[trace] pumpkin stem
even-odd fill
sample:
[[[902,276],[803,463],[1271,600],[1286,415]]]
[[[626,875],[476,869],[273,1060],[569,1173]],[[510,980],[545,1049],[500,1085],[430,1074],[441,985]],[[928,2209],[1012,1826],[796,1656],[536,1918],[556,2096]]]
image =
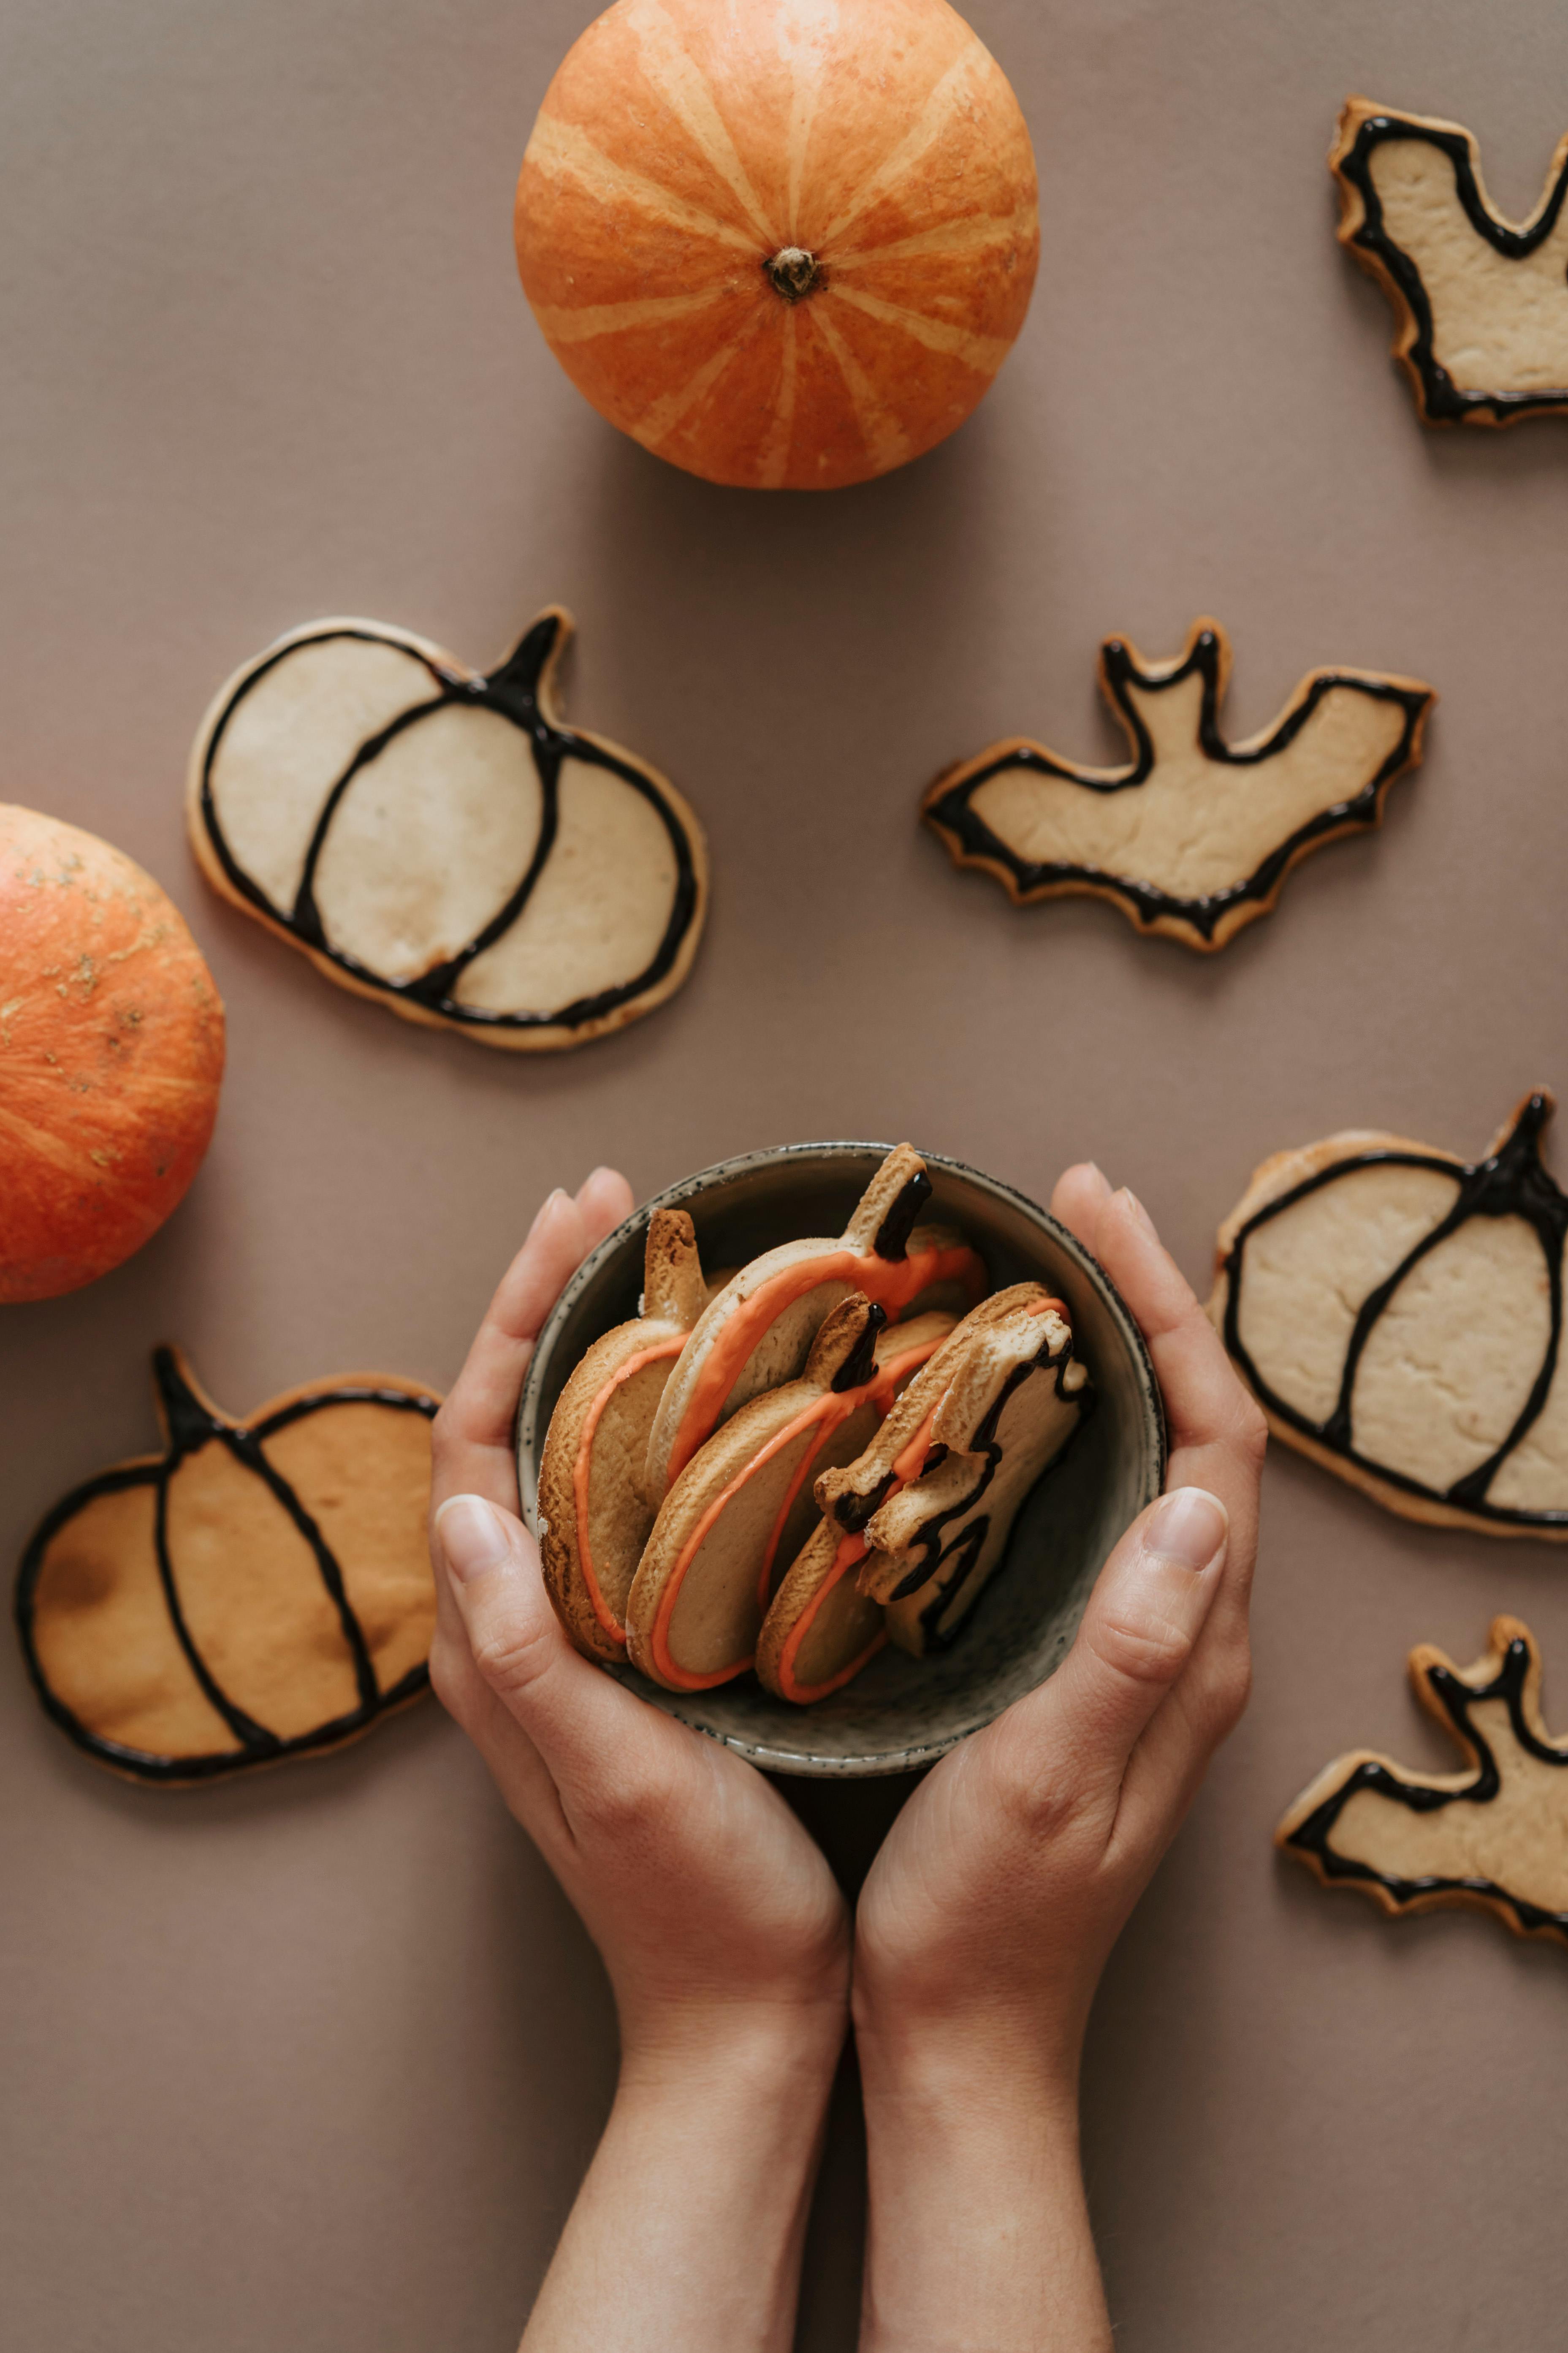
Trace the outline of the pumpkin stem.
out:
[[[786,303],[795,304],[826,282],[825,273],[812,253],[795,246],[786,246],[763,263],[763,268],[774,290]]]
[[[197,1394],[188,1378],[184,1364],[177,1349],[163,1344],[153,1352],[153,1381],[172,1453],[180,1454],[204,1443],[225,1428],[209,1405]]]

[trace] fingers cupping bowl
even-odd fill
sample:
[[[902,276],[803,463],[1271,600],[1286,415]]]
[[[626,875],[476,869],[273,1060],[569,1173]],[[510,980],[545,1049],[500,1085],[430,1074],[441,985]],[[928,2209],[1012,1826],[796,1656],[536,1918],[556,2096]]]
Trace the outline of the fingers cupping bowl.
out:
[[[1068,1648],[1100,1566],[1126,1525],[1161,1490],[1165,1440],[1158,1392],[1140,1335],[1103,1271],[1048,1214],[994,1178],[907,1145],[823,1145],[749,1155],[676,1186],[608,1238],[570,1283],[536,1347],[519,1417],[519,1482],[558,1613],[579,1649],[631,1680],[646,1697],[773,1769],[813,1773],[894,1771],[933,1757],[1048,1675]],[[700,1262],[740,1268],[705,1303]]]

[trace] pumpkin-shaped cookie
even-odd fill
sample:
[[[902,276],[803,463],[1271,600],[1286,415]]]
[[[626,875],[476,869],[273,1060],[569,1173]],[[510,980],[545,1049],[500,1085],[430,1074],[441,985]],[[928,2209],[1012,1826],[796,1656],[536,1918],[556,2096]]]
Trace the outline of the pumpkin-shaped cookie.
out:
[[[819,1516],[811,1482],[828,1465],[857,1458],[899,1392],[952,1331],[952,1315],[936,1312],[889,1328],[881,1309],[856,1293],[839,1303],[821,1324],[802,1376],[751,1400],[706,1442],[678,1479],[659,1510],[632,1587],[626,1614],[632,1662],[667,1689],[700,1690],[731,1679],[752,1665],[778,1562],[790,1562]]]
[[[306,1385],[271,1401],[243,1424],[226,1415],[200,1392],[176,1350],[159,1348],[153,1359],[165,1450],[108,1470],[64,1497],[37,1529],[22,1560],[16,1614],[26,1662],[47,1713],[91,1757],[131,1777],[159,1784],[197,1783],[343,1744],[424,1691],[436,1602],[425,1536],[434,1393],[416,1384],[372,1373]]]
[[[1210,1311],[1279,1437],[1405,1517],[1491,1533],[1568,1537],[1568,1363],[1561,1342],[1568,1200],[1542,1163],[1539,1143],[1552,1101],[1543,1091],[1523,1102],[1479,1164],[1392,1134],[1346,1133],[1267,1160],[1218,1234],[1218,1276]]]
[[[650,1501],[660,1502],[698,1451],[724,1419],[756,1395],[802,1374],[816,1334],[834,1305],[857,1291],[896,1317],[911,1310],[964,1306],[983,1295],[987,1279],[979,1255],[950,1229],[915,1224],[933,1188],[921,1155],[905,1143],[889,1153],[869,1183],[841,1236],[785,1242],[746,1265],[709,1303],[677,1361],[662,1396],[649,1440],[646,1482]]]
[[[206,714],[193,754],[186,813],[196,856],[219,892],[305,953],[329,978],[416,1021],[453,1028],[489,1045],[531,1050],[570,1048],[639,1018],[687,977],[706,913],[707,858],[701,829],[681,796],[655,769],[605,739],[563,724],[555,699],[555,675],[574,624],[554,607],[535,621],[506,663],[484,676],[411,632],[360,620],[322,620],[292,632],[228,681]]]
[[[666,1381],[707,1296],[692,1221],[683,1210],[657,1209],[648,1219],[641,1313],[596,1340],[573,1373],[552,1412],[541,1464],[539,1485],[541,1558],[546,1588],[574,1643],[588,1656],[616,1662],[626,1656],[626,1600],[655,1515],[642,1485],[648,1433]]]

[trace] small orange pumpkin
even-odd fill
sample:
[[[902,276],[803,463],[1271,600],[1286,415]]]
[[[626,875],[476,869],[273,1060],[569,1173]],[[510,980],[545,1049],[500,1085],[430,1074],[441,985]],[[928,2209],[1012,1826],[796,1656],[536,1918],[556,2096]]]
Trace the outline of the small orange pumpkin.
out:
[[[42,1299],[73,1291],[113,1269],[144,1243],[176,1207],[195,1176],[211,1137],[224,1064],[225,1020],[221,997],[184,921],[163,890],[125,855],[89,832],[23,807],[0,804],[0,1303]]]
[[[935,445],[964,420],[984,395],[1025,320],[1037,261],[1037,181],[1028,132],[1008,81],[972,29],[942,0],[616,0],[572,47],[547,91],[523,160],[514,217],[521,278],[538,321],[564,370],[601,414],[658,455],[713,481],[755,488],[827,489],[879,476]]]

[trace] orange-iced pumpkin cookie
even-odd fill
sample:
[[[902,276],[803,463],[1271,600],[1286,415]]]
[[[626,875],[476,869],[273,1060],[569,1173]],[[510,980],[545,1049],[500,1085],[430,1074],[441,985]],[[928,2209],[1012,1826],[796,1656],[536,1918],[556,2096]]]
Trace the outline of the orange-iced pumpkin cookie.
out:
[[[542,1461],[539,1492],[541,1550],[544,1578],[558,1614],[575,1645],[589,1656],[617,1662],[626,1655],[626,1601],[655,1514],[644,1496],[643,1475],[649,1429],[672,1366],[703,1307],[706,1293],[692,1223],[684,1210],[658,1209],[650,1217],[646,1246],[644,1291],[640,1314],[606,1334],[591,1347],[563,1388],[552,1415]]]
[[[825,1472],[817,1482],[817,1502],[844,1535],[865,1539],[857,1581],[862,1596],[885,1605],[889,1636],[915,1656],[948,1647],[1005,1552],[1016,1511],[1040,1474],[1068,1441],[1090,1401],[1087,1369],[1072,1355],[1072,1331],[1064,1304],[1036,1283],[1024,1283],[997,1293],[971,1313],[904,1392],[859,1461],[845,1471]]]
[[[164,1451],[114,1466],[66,1496],[37,1530],[20,1566],[16,1614],[26,1662],[46,1711],[95,1760],[139,1779],[163,1784],[199,1783],[350,1741],[424,1690],[436,1603],[426,1539],[431,1422],[440,1398],[423,1386],[374,1373],[310,1383],[272,1400],[242,1423],[224,1413],[199,1389],[177,1350],[158,1348],[153,1360]]]
[[[938,1311],[889,1328],[881,1307],[857,1293],[837,1303],[817,1332],[803,1375],[751,1400],[700,1448],[665,1498],[636,1574],[626,1614],[632,1662],[667,1688],[695,1691],[727,1681],[752,1666],[777,1561],[790,1561],[816,1517],[811,1478],[824,1464],[857,1456],[898,1392],[952,1330],[952,1317]]]
[[[794,1241],[764,1253],[736,1275],[705,1309],[669,1376],[650,1435],[645,1481],[650,1500],[659,1503],[720,1423],[761,1392],[800,1376],[826,1315],[852,1292],[858,1292],[895,1318],[918,1303],[947,1306],[978,1299],[986,1286],[984,1265],[976,1253],[952,1229],[915,1223],[933,1187],[920,1155],[905,1143],[888,1155],[839,1238]]]
[[[759,1635],[754,1666],[760,1682],[777,1697],[808,1705],[847,1684],[886,1645],[886,1613],[879,1603],[860,1593],[855,1574],[866,1555],[865,1536],[846,1535],[832,1519],[822,1516],[779,1587]]]

